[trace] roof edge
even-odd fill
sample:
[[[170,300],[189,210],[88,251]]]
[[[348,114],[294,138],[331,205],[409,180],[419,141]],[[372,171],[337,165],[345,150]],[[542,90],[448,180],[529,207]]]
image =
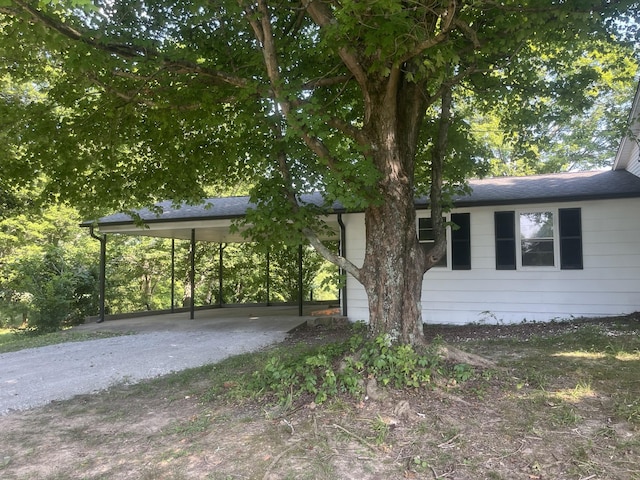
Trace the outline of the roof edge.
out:
[[[628,127],[629,131],[622,138],[614,160],[612,170],[624,170],[629,166],[630,154],[637,140],[633,139],[629,134],[630,133],[636,136],[640,135],[640,82],[639,80],[634,98],[628,120]]]

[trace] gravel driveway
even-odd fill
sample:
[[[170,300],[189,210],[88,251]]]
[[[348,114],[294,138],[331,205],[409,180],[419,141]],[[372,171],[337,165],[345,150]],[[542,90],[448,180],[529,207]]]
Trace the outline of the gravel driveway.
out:
[[[158,331],[79,342],[67,343],[9,353],[0,354],[0,416],[14,410],[22,410],[47,404],[51,401],[67,399],[79,394],[96,392],[122,382],[134,383],[140,380],[216,362],[230,356],[258,349],[283,340],[292,326],[301,322],[300,318],[286,320],[279,329],[265,317],[258,322],[253,317],[250,329],[247,322],[237,318],[233,320],[236,328],[229,328],[229,324],[222,322],[223,328],[215,328],[215,323],[210,322],[197,330],[192,322],[186,331]]]

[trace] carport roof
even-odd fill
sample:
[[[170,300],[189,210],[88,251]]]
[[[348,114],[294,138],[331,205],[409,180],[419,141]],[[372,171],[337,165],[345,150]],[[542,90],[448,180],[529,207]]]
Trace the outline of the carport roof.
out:
[[[221,220],[230,220],[243,217],[249,209],[255,208],[255,204],[251,202],[248,196],[208,198],[202,204],[196,205],[181,204],[177,205],[170,201],[157,202],[154,209],[146,208],[138,210],[135,212],[145,224],[156,223],[214,219]],[[129,225],[135,222],[134,218],[126,213],[119,213],[100,218],[97,222],[98,226],[111,225]],[[324,202],[322,195],[318,192],[301,196],[302,203],[322,206]],[[329,211],[337,211],[342,209],[341,204],[335,203]],[[88,227],[94,222],[88,221],[81,224]]]
[[[119,213],[101,218],[96,222],[92,221],[84,221],[80,226],[87,227],[97,225],[101,233],[113,233],[181,239],[190,239],[192,230],[195,230],[196,240],[200,241],[223,242],[247,242],[240,232],[231,232],[230,227],[233,220],[244,217],[248,210],[255,207],[248,197],[207,198],[201,205],[176,204],[170,200],[157,203],[153,208],[146,208],[135,211],[136,218],[126,213]],[[312,204],[320,207],[324,207],[324,200],[320,192],[301,196],[301,203]],[[342,206],[336,203],[328,209],[327,213],[343,211]],[[336,233],[339,229],[336,219],[329,219],[328,223]]]
[[[500,206],[534,203],[549,203],[605,199],[640,197],[640,178],[624,170],[574,172],[518,177],[500,177],[470,181],[471,194],[454,197],[454,207],[469,207],[493,205]],[[190,238],[191,229],[197,229],[198,240],[221,241],[246,241],[239,234],[231,235],[228,230],[232,220],[243,217],[249,209],[255,206],[248,197],[209,198],[199,205],[175,205],[169,201],[158,203],[154,209],[142,209],[135,212],[146,227],[142,229],[130,214],[120,213],[100,218],[96,224],[103,233],[121,233],[157,236],[172,238]],[[336,202],[327,207],[321,194],[317,192],[300,197],[302,202],[316,205],[324,209],[327,214],[348,213],[342,205]],[[416,200],[416,208],[428,208],[428,199],[423,197]],[[87,227],[95,224],[88,220],[81,225]]]

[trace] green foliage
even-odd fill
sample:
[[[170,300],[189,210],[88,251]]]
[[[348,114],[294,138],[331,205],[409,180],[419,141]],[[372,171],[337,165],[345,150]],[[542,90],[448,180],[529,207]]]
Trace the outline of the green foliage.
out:
[[[391,385],[397,388],[411,387],[417,388],[430,382],[431,376],[439,366],[438,356],[431,351],[418,352],[415,348],[409,345],[393,345],[390,336],[385,334],[377,337],[371,341],[365,342],[361,348],[358,359],[348,360],[348,364],[356,371],[361,370],[376,378],[381,385]]]
[[[456,4],[409,4],[395,0],[326,2],[328,22],[301,12],[298,2],[267,3],[268,23],[276,36],[274,57],[268,57],[252,23],[256,6],[226,0],[217,2],[96,2],[90,9],[85,2],[41,2],[30,12],[9,1],[0,15],[0,56],[5,60],[0,68],[0,155],[6,177],[29,184],[35,171],[45,171],[49,181],[45,196],[55,191],[78,201],[85,210],[122,210],[168,198],[194,201],[236,186],[251,186],[260,212],[257,231],[278,234],[292,230],[286,220],[318,226],[316,210],[293,211],[282,195],[320,189],[350,208],[364,208],[374,200],[372,189],[383,173],[371,163],[371,140],[362,141],[367,114],[366,95],[392,78],[391,73],[402,64],[402,86],[418,85],[430,102],[420,119],[422,131],[417,138],[416,172],[429,172],[439,115],[438,98],[444,85],[455,85],[454,115],[447,154],[448,172],[456,181],[486,168],[487,159],[479,158],[488,147],[504,168],[544,160],[548,168],[569,168],[581,154],[580,146],[588,140],[589,166],[603,163],[593,146],[603,134],[607,149],[619,130],[620,109],[625,109],[638,65],[636,58],[637,3],[625,1],[581,9],[579,2],[476,2]],[[363,77],[356,82],[346,51],[358,58]],[[270,77],[266,57],[277,61],[280,80]],[[327,155],[317,155],[314,141],[326,148]]]
[[[580,415],[576,412],[576,408],[566,403],[563,402],[559,405],[555,406],[551,416],[551,422],[553,426],[560,427],[571,427],[576,425],[581,419]]]
[[[40,333],[54,331],[67,324],[79,323],[86,316],[95,313],[97,303],[97,252],[93,241],[77,227],[79,221],[76,210],[61,205],[38,212],[35,208],[17,210],[0,221],[0,321],[0,325],[20,327]]]
[[[339,345],[337,344],[320,348],[316,353],[306,353],[301,356],[291,353],[272,356],[267,361],[264,368],[254,374],[254,389],[275,394],[279,402],[283,402],[292,397],[297,398],[304,394],[314,395],[316,403],[320,403],[337,394],[339,390],[348,392],[355,395],[359,392],[355,386],[348,387],[349,380],[343,384],[340,380],[340,374],[335,371],[333,364],[346,350],[346,344]]]
[[[20,259],[14,266],[14,280],[8,283],[8,287],[19,296],[26,322],[21,328],[38,333],[46,333],[58,330],[63,326],[80,323],[89,315],[95,312],[96,302],[97,272],[79,262],[78,259],[70,258],[59,248],[54,247],[45,249],[43,257],[38,254]]]
[[[466,364],[457,364],[453,366],[453,370],[454,378],[459,382],[465,382],[472,378],[474,374],[474,369],[470,366]]]
[[[389,424],[379,415],[372,420],[372,428],[375,434],[374,440],[376,445],[380,445],[384,444],[389,433],[391,429]]]
[[[461,99],[461,105],[467,105],[473,137],[488,150],[487,160],[492,175],[525,175],[572,170],[585,170],[610,166],[620,140],[625,133],[627,119],[636,86],[640,63],[633,45],[621,45],[599,40],[592,40],[569,45],[555,46],[530,44],[526,48],[537,55],[521,59],[522,64],[528,62],[530,73],[528,88],[535,85],[538,98],[525,109],[519,108],[525,95],[516,94],[499,98],[490,103],[484,103],[478,96]],[[571,93],[579,90],[584,93],[579,96]]]
[[[345,342],[326,345],[312,352],[279,352],[268,359],[263,368],[254,374],[253,383],[253,390],[275,395],[279,402],[286,402],[304,395],[313,395],[315,402],[319,404],[339,394],[345,394],[357,397],[364,394],[364,379],[375,378],[380,385],[391,386],[398,389],[423,387],[431,382],[432,376],[442,368],[441,358],[435,353],[435,347],[419,351],[408,345],[392,345],[388,336],[384,335],[368,340],[361,334],[354,334]]]
[[[640,425],[640,400],[637,396],[628,395],[622,397],[617,403],[616,408],[616,412],[619,416],[636,425]]]
[[[271,246],[269,253],[269,297],[267,300],[267,253],[255,243],[223,244],[222,291],[220,285],[219,243],[198,242],[196,252],[195,305],[279,302],[296,302],[298,298],[298,248],[281,245]],[[109,312],[114,313],[171,308],[170,294],[171,244],[169,240],[156,238],[111,236],[108,244],[107,297]],[[332,300],[337,298],[338,269],[330,265],[310,248],[303,248],[303,299]],[[190,242],[177,241],[175,262],[176,280],[176,306],[188,306],[190,292],[189,283],[190,265],[189,254]]]

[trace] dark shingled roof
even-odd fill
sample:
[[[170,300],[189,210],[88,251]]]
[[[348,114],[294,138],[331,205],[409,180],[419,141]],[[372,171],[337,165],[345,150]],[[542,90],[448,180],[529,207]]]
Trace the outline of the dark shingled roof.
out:
[[[619,170],[574,172],[520,177],[500,177],[470,181],[471,195],[455,197],[453,204],[457,207],[513,205],[529,203],[546,203],[604,199],[640,197],[640,178],[626,171]],[[169,200],[156,205],[163,213],[159,214],[149,208],[137,211],[144,223],[173,222],[196,220],[227,219],[242,217],[252,205],[247,197],[229,197],[206,200],[203,204],[195,206],[183,205],[176,209]],[[98,225],[119,225],[130,224],[134,221],[129,214],[120,213],[101,218]],[[320,192],[302,196],[303,203],[312,203],[319,206],[324,203]],[[334,203],[327,213],[344,213],[345,209],[338,203]],[[416,207],[421,208],[428,208],[428,199],[422,198],[416,200]],[[84,222],[85,227],[93,222]]]
[[[196,220],[233,219],[243,217],[249,208],[254,208],[255,204],[251,203],[248,196],[228,197],[206,199],[201,205],[192,205],[182,204],[178,207],[171,201],[158,202],[155,209],[144,208],[136,211],[140,218],[145,223],[175,222]],[[134,221],[131,215],[124,213],[118,213],[98,219],[98,225],[123,225],[130,224]],[[317,192],[302,196],[302,202],[308,204],[314,204],[321,207],[324,201],[321,194]],[[342,206],[336,202],[330,210],[335,211],[342,210]],[[89,226],[92,222],[88,221],[83,223],[83,226]]]
[[[640,197],[640,178],[626,171],[618,171],[609,170],[603,171],[572,172],[518,177],[499,177],[481,180],[474,180],[470,182],[472,192],[471,196],[459,197],[454,200],[455,206],[507,205],[529,203],[546,203],[603,199]]]

